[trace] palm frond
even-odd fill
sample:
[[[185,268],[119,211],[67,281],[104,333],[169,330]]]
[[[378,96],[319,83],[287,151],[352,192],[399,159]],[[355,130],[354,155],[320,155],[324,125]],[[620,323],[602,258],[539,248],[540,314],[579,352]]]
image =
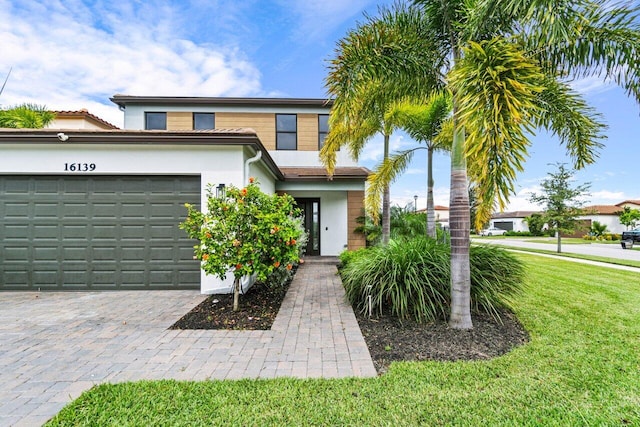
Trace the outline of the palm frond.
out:
[[[433,94],[423,103],[413,100],[404,100],[393,104],[385,114],[385,120],[399,128],[403,129],[414,139],[418,141],[425,142],[429,147],[436,148],[437,142],[435,138],[440,132],[443,123],[451,113],[452,106],[450,96],[445,93],[438,92]]]
[[[581,95],[574,90],[566,83],[558,81],[554,78],[546,76],[544,82],[545,90],[539,94],[538,103],[540,113],[537,119],[537,126],[546,128],[558,136],[567,149],[568,153],[574,162],[574,168],[579,169],[588,164],[594,163],[598,156],[598,151],[603,145],[598,141],[607,138],[602,132],[607,128],[600,120],[602,116],[589,106]]]
[[[638,58],[640,54],[640,8],[636,2],[613,2],[605,0],[574,0],[570,1],[540,0],[531,5],[523,22],[530,30],[525,39],[529,49],[534,52],[547,73],[581,78],[594,76],[614,82],[640,102],[640,62]]]
[[[458,98],[459,116],[467,131],[467,138],[465,151],[470,179],[476,183],[477,196],[480,203],[476,220],[481,223],[491,214],[495,200],[501,210],[507,205],[509,195],[515,187],[516,172],[523,170],[523,164],[530,144],[524,131],[532,132],[539,113],[537,98],[544,88],[541,84],[543,80],[542,71],[532,59],[526,57],[522,49],[517,45],[501,37],[497,37],[491,40],[478,43],[471,42],[464,52],[464,57],[448,76],[453,92],[460,94]]]
[[[412,159],[415,152],[420,149],[425,149],[425,147],[416,147],[416,148],[397,153],[388,157],[381,162],[369,176],[367,180],[367,188],[365,200],[365,209],[367,213],[376,225],[379,220],[379,210],[383,193],[386,188],[395,180],[398,175],[405,171]]]
[[[0,110],[0,127],[9,128],[43,128],[55,119],[55,113],[51,112],[45,106],[41,105],[25,103],[4,110]]]

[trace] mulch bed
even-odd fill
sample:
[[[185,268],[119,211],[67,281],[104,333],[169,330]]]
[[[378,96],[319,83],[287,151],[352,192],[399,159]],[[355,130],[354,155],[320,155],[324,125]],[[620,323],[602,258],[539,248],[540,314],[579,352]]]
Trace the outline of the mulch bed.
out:
[[[257,283],[244,294],[239,296],[239,311],[233,312],[233,294],[218,294],[210,296],[170,327],[170,329],[215,329],[238,330],[269,330],[275,319],[291,282],[290,281],[281,288],[273,288]]]
[[[474,313],[472,317],[474,329],[466,331],[451,329],[443,319],[428,323],[418,323],[412,320],[405,320],[401,322],[396,318],[389,316],[368,318],[360,313],[355,313],[378,374],[385,373],[392,361],[415,361],[428,360],[445,361],[468,360],[487,360],[507,353],[512,349],[527,342],[529,338],[527,333],[515,316],[504,309],[500,313],[502,324],[486,314]]]
[[[528,341],[528,335],[515,316],[511,312],[504,310],[500,312],[502,322],[498,322],[489,315],[476,313],[471,316],[475,327],[470,331],[462,331],[451,329],[444,320],[421,324],[411,320],[400,321],[392,316],[368,317],[356,312],[357,319],[375,366],[379,374],[385,373],[392,361],[413,361],[430,360],[445,361],[490,359],[504,354]],[[240,309],[237,313],[232,310],[233,295],[227,294],[210,296],[175,323],[170,329],[215,329],[238,330],[269,330],[276,317],[291,282],[280,288],[270,288],[259,283],[250,288],[246,294],[240,296]]]

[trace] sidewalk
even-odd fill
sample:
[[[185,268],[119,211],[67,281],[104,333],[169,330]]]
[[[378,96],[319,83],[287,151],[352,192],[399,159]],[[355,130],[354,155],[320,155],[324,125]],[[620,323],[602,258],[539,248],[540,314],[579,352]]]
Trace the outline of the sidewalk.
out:
[[[323,377],[376,376],[376,371],[352,310],[344,300],[344,291],[336,271],[334,258],[312,258],[299,268],[271,330],[259,331],[168,330],[168,326],[207,297],[195,291],[134,291],[57,293],[8,292],[0,295],[0,426],[15,425],[33,426],[44,423],[68,403],[95,384],[106,382],[112,383],[145,379],[205,380],[212,379],[271,378],[285,376],[302,378]]]

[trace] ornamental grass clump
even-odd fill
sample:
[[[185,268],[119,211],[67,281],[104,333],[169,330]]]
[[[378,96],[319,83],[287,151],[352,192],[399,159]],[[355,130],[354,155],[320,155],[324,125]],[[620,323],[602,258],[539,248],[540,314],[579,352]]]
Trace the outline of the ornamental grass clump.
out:
[[[377,314],[387,313],[402,319],[413,318],[419,322],[445,318],[449,311],[450,299],[450,269],[449,264],[450,248],[424,236],[407,240],[393,240],[386,246],[381,246],[362,251],[356,256],[351,258],[341,271],[342,278],[347,297],[356,310],[366,314],[370,309]],[[523,287],[524,268],[521,262],[503,249],[487,246],[471,248],[471,290],[472,310],[479,312],[485,312],[499,319],[499,308],[508,307],[513,298]]]

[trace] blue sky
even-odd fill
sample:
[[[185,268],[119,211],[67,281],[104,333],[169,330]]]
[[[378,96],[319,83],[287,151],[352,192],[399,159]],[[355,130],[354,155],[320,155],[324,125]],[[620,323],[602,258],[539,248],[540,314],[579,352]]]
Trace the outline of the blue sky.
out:
[[[57,110],[85,109],[117,125],[122,126],[122,114],[107,98],[117,93],[136,95],[291,97],[325,98],[324,81],[327,60],[332,57],[337,41],[364,19],[364,12],[375,15],[378,7],[392,1],[350,0],[202,0],[180,1],[130,0],[62,0],[0,0],[0,77],[4,78],[12,66],[11,76],[0,98],[2,107],[24,102],[35,102]],[[602,115],[609,128],[598,162],[577,173],[577,182],[591,182],[590,204],[615,204],[627,199],[640,199],[640,115],[640,107],[614,86],[590,79],[575,82],[575,86]],[[552,168],[551,163],[568,161],[556,138],[541,132],[533,138],[529,158],[521,174],[509,210],[537,208],[528,202],[529,192],[539,190],[539,183]],[[426,205],[426,162],[424,152],[419,152],[407,172],[392,187],[392,202],[402,206],[413,202],[413,195],[418,195],[418,209]],[[439,155],[435,158],[436,204],[448,205],[449,156]],[[373,168],[381,158],[381,138],[375,138],[368,145],[361,159],[362,165]],[[403,133],[392,136],[393,149],[411,148],[415,144]]]

